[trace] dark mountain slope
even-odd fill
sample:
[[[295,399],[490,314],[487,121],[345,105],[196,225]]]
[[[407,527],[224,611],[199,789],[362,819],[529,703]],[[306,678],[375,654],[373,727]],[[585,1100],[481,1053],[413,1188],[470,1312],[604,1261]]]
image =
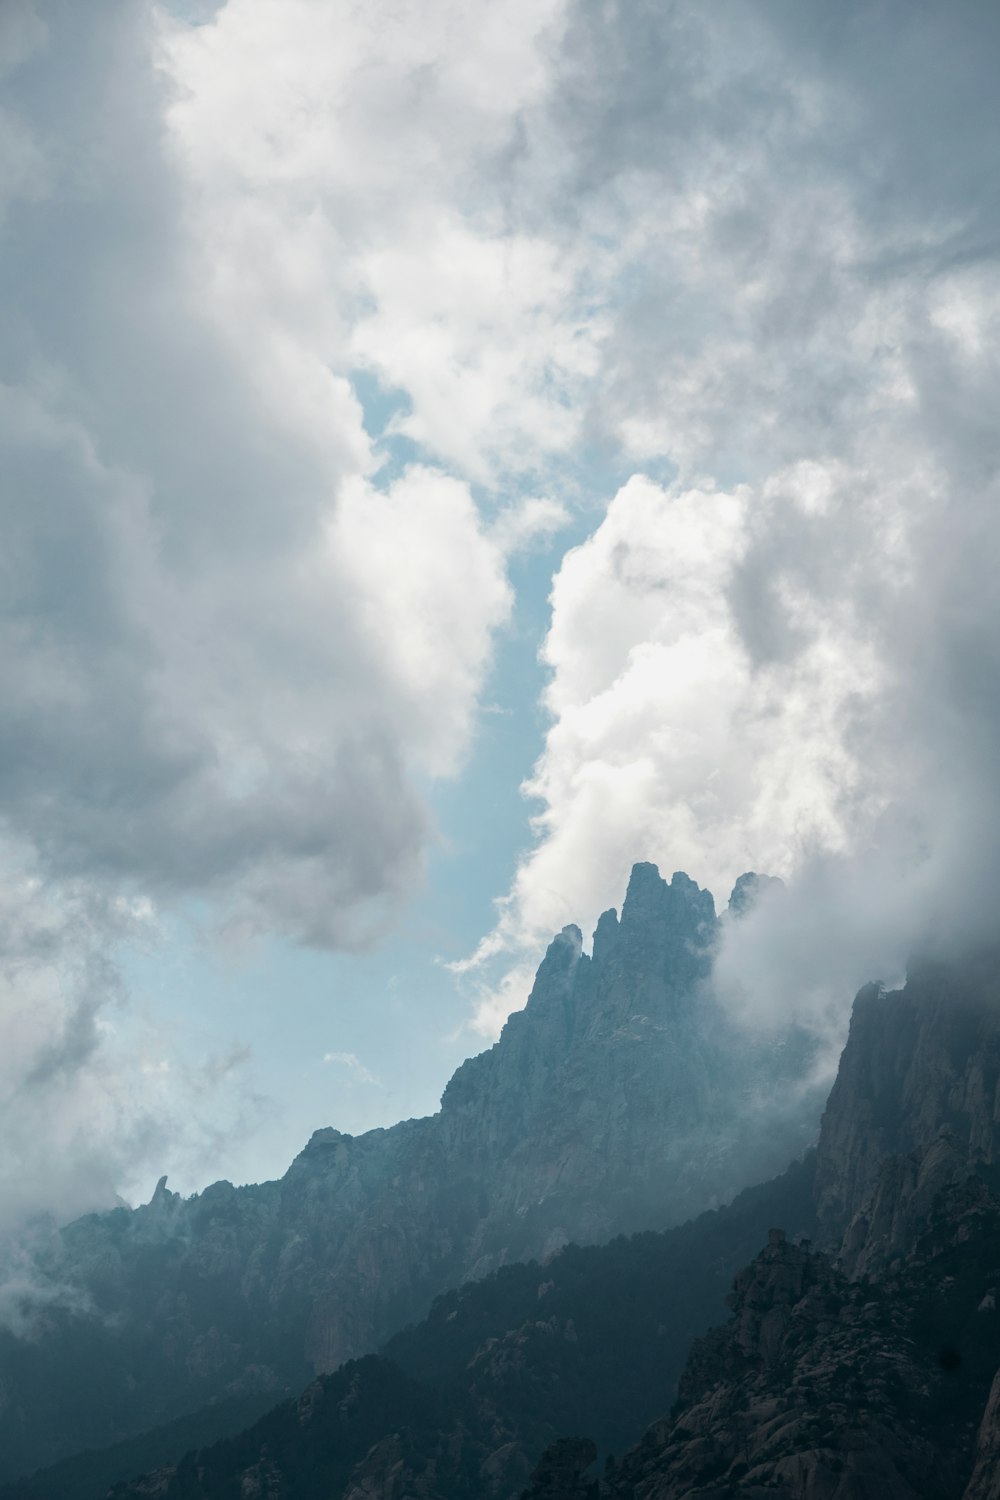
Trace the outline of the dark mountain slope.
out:
[[[273,1398],[260,1392],[219,1402],[105,1449],[87,1449],[42,1471],[37,1479],[21,1479],[0,1487],[4,1500],[102,1500],[114,1483],[148,1471],[174,1465],[189,1450],[208,1446],[243,1431],[274,1407]]]
[[[955,1188],[942,1195],[936,1225],[897,1275],[887,1280],[850,1280],[828,1257],[776,1239],[735,1281],[733,1322],[696,1343],[681,1383],[680,1400],[671,1420],[655,1425],[608,1479],[607,1494],[632,1500],[674,1500],[696,1494],[768,1494],[776,1500],[959,1500],[971,1469],[975,1432],[1000,1354],[1000,1322],[994,1307],[980,1307],[996,1273],[1000,1201],[985,1188],[972,1202]]]
[[[449,1497],[516,1497],[545,1445],[566,1428],[589,1427],[604,1451],[625,1447],[672,1398],[689,1342],[718,1316],[735,1268],[757,1246],[775,1215],[807,1230],[812,1210],[812,1159],[776,1181],[742,1194],[733,1204],[671,1231],[621,1238],[601,1247],[568,1247],[545,1264],[512,1265],[438,1299],[427,1319],[390,1339],[380,1360],[349,1367],[357,1431],[369,1434],[379,1419],[386,1423],[365,1450],[341,1425],[345,1370],[317,1381],[301,1400],[286,1403],[240,1436],[187,1459],[170,1475],[119,1490],[121,1497],[157,1493],[172,1500],[241,1494],[266,1469],[274,1495],[323,1495],[324,1500],[393,1493]],[[57,1500],[77,1500],[99,1500],[86,1486],[67,1490],[65,1465],[60,1474],[43,1474],[6,1492],[3,1500]],[[388,1369],[413,1383],[405,1390],[422,1392],[424,1418],[409,1407],[381,1407]],[[352,1466],[341,1490],[331,1486],[331,1456]]]
[[[782,1168],[808,1142],[820,1105],[783,1086],[805,1073],[808,1048],[794,1035],[773,1036],[751,1046],[734,1032],[713,1000],[709,979],[717,926],[712,898],[680,873],[667,885],[650,865],[634,869],[621,919],[607,912],[597,927],[592,958],[582,954],[579,929],[567,928],[549,947],[525,1010],[512,1016],[496,1046],[460,1067],[445,1092],[440,1114],[352,1138],[331,1129],[317,1132],[281,1181],[239,1189],[223,1182],[184,1202],[161,1183],[149,1205],[81,1219],[55,1238],[35,1267],[44,1294],[30,1341],[0,1333],[0,1479],[83,1448],[121,1440],[200,1406],[253,1393],[299,1390],[311,1376],[372,1348],[428,1308],[436,1293],[511,1261],[547,1255],[565,1243],[603,1241],[618,1233],[674,1225]],[[774,1102],[795,1095],[795,1108],[783,1115]]]
[[[920,962],[902,992],[886,995],[874,986],[858,995],[848,1043],[821,1130],[815,1181],[818,1226],[830,1255],[772,1234],[770,1245],[735,1281],[732,1321],[696,1342],[682,1378],[677,1406],[598,1485],[578,1469],[557,1484],[544,1464],[529,1491],[530,1500],[565,1500],[587,1493],[623,1500],[713,1500],[739,1495],[794,1500],[994,1500],[1000,1492],[1000,1312],[1000,966],[995,952],[962,962]]]
[[[562,1430],[535,1467],[525,1500],[723,1500],[740,1494],[770,1500],[999,1500],[1000,1433],[1000,966],[994,953],[960,963],[920,962],[901,993],[862,990],[821,1131],[807,1202],[782,1203],[775,1184],[675,1232],[558,1256],[548,1268],[513,1268],[440,1301],[423,1325],[396,1337],[391,1351],[412,1375],[419,1371],[438,1402],[428,1424],[391,1424],[329,1499],[512,1497],[520,1472],[553,1426]],[[653,1423],[640,1443],[596,1478],[593,1459],[666,1395],[661,1384],[685,1327],[685,1304],[746,1229],[763,1230],[753,1202],[789,1228],[815,1217],[823,1250],[772,1229],[765,1249],[735,1278],[731,1321],[695,1341],[671,1414]],[[253,1493],[266,1455],[260,1425],[242,1437],[238,1466],[220,1449],[201,1454],[150,1488],[126,1486],[122,1500],[148,1493],[205,1500]],[[300,1494],[286,1460],[267,1471],[267,1496]],[[283,1432],[306,1420],[324,1422],[325,1385],[307,1416],[285,1408]],[[519,1322],[534,1277],[551,1277],[533,1288],[538,1311]],[[576,1276],[588,1264],[600,1274]]]

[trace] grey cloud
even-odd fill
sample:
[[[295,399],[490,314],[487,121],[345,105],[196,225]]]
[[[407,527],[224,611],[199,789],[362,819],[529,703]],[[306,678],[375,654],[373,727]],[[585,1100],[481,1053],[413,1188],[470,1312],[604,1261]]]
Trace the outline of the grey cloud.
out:
[[[120,979],[111,957],[111,942],[128,934],[128,915],[81,891],[46,889],[40,880],[5,864],[0,891],[0,1014],[4,1043],[0,1067],[0,1120],[5,1144],[0,1176],[0,1235],[48,1214],[55,1203],[64,1216],[114,1202],[116,1180],[124,1162],[142,1157],[157,1123],[142,1108],[127,1115],[110,1104],[115,1088],[101,1024],[122,998]]]
[[[824,971],[827,1002],[872,976],[896,979],[909,951],[938,943],[973,943],[994,937],[1000,873],[1000,805],[995,770],[1000,754],[1000,601],[995,582],[1000,561],[1000,449],[995,418],[1000,392],[996,346],[1000,201],[991,167],[1000,144],[1000,114],[993,80],[1000,55],[1000,19],[994,6],[969,4],[941,7],[886,5],[836,7],[821,21],[814,6],[763,7],[762,12],[793,73],[815,82],[830,129],[803,143],[793,192],[807,169],[827,177],[849,205],[857,239],[839,294],[832,302],[819,356],[874,309],[886,316],[886,346],[872,355],[895,360],[913,389],[906,401],[878,400],[866,385],[873,368],[858,362],[852,376],[861,400],[830,404],[799,430],[799,451],[856,465],[825,516],[808,519],[779,504],[762,516],[732,600],[746,642],[755,658],[797,650],[795,631],[776,599],[782,585],[793,583],[824,617],[843,611],[877,653],[886,677],[876,702],[852,705],[843,733],[888,803],[882,816],[856,828],[853,852],[812,856],[789,898],[732,938],[734,968],[754,969],[757,996],[778,993],[794,1008]],[[902,494],[897,580],[869,501],[895,487]],[[968,339],[941,325],[936,298],[967,298]],[[809,258],[819,264],[834,252],[819,226]]]
[[[28,56],[11,77],[10,104],[32,133],[49,174],[37,201],[19,205],[5,233],[5,279],[9,289],[0,348],[5,607],[2,628],[5,713],[0,732],[0,807],[13,832],[36,843],[51,874],[123,884],[164,898],[193,891],[240,900],[244,919],[276,925],[307,941],[349,946],[365,941],[416,877],[429,826],[409,780],[383,668],[358,622],[348,583],[309,577],[308,559],[324,547],[323,526],[348,449],[337,458],[334,416],[323,447],[288,438],[200,304],[185,250],[185,214],[159,123],[166,84],[153,71],[149,16],[143,7],[53,5],[46,8],[48,43]]]
[[[836,8],[788,3],[755,7],[762,25],[772,31],[790,66],[817,77],[842,105],[825,141],[825,152],[851,177],[872,221],[884,226],[903,221],[937,242],[942,253],[955,255],[961,242],[968,252],[995,227],[1000,195],[982,171],[1000,147],[1000,117],[995,107],[993,82],[1000,49],[1000,16],[988,0],[961,0],[944,8],[928,4],[907,5],[898,0],[871,5],[854,0]]]
[[[606,187],[618,174],[642,171],[680,187],[709,171],[743,173],[765,153],[785,190],[802,190],[817,173],[849,182],[851,196],[880,227],[901,223],[954,246],[957,226],[965,223],[969,248],[994,220],[1000,195],[983,167],[996,157],[1000,124],[993,104],[995,63],[1000,49],[1000,20],[989,0],[963,0],[947,7],[893,0],[853,0],[832,8],[816,0],[726,0],[708,9],[688,3],[623,5],[583,4],[574,7],[560,61],[561,85],[553,111],[573,144],[573,186],[578,194]],[[749,199],[717,227],[736,249],[766,249],[768,203]]]
[[[54,1226],[83,1213],[113,1206],[121,1193],[140,1194],[162,1171],[164,1160],[190,1176],[207,1172],[234,1138],[242,1136],[274,1107],[254,1089],[248,1049],[236,1044],[193,1065],[176,1056],[167,1031],[132,1010],[117,962],[123,944],[145,941],[147,918],[118,899],[96,894],[91,882],[45,884],[22,869],[4,869],[0,890],[0,1127],[5,1147],[0,1163],[0,1324],[30,1301],[30,1263]]]
[[[0,1230],[56,1208],[63,1217],[108,1204],[168,1161],[201,1173],[228,1135],[267,1114],[238,1047],[193,1072],[157,1053],[146,1077],[119,965],[122,943],[157,939],[147,909],[198,910],[204,925],[232,936],[270,932],[319,947],[362,948],[378,937],[419,882],[432,830],[421,779],[460,749],[490,637],[507,603],[503,556],[451,491],[436,512],[451,541],[482,543],[469,569],[471,647],[458,642],[461,681],[441,711],[426,663],[410,682],[396,660],[379,611],[399,594],[374,529],[348,558],[343,531],[331,532],[345,479],[363,484],[374,462],[352,390],[317,356],[305,371],[305,394],[289,392],[281,340],[226,321],[217,246],[203,243],[198,198],[165,123],[174,85],[158,65],[155,6],[14,0],[0,8],[5,132],[15,169],[0,171],[0,526],[0,1110],[6,1154],[0,1173]],[[412,586],[411,635],[436,611]],[[449,642],[463,635],[462,594],[440,632]],[[212,7],[195,4],[182,12],[206,20]]]
[[[557,189],[542,173],[519,167],[522,211],[543,217],[565,211],[575,231],[581,220],[630,230],[647,219],[653,239],[611,296],[616,318],[593,416],[600,428],[640,414],[657,424],[667,447],[724,482],[755,476],[826,443],[836,452],[871,415],[872,384],[884,378],[896,330],[866,331],[863,309],[886,320],[902,292],[920,299],[929,278],[968,259],[995,258],[998,193],[993,181],[1000,126],[991,80],[1000,51],[996,9],[973,2],[945,8],[895,2],[876,5],[769,4],[581,6],[574,8],[552,98],[541,120],[527,126],[522,158],[547,152],[553,130],[564,149]],[[699,205],[695,225],[672,217],[684,203]],[[531,193],[539,181],[546,185],[541,205]]]
[[[909,951],[930,941],[974,941],[994,934],[1000,875],[1000,591],[1000,430],[998,157],[1000,13],[988,2],[951,5],[739,1],[717,5],[580,5],[574,9],[551,100],[526,124],[515,172],[522,213],[561,218],[566,231],[632,235],[637,248],[614,266],[606,291],[611,325],[594,394],[593,430],[624,444],[636,469],[673,458],[684,486],[706,478],[722,487],[749,484],[748,545],[726,589],[750,681],[776,663],[795,666],[819,637],[832,636],[861,663],[858,691],[844,695],[834,727],[852,768],[835,790],[848,848],[800,846],[789,890],[729,933],[721,969],[750,1011],[795,1010],[836,1039],[854,988],[870,978],[896,979]],[[564,147],[557,183],[532,165],[554,134]],[[812,505],[799,492],[803,463],[825,475],[829,493]],[[863,685],[870,654],[878,685]],[[656,765],[657,742],[637,745]]]

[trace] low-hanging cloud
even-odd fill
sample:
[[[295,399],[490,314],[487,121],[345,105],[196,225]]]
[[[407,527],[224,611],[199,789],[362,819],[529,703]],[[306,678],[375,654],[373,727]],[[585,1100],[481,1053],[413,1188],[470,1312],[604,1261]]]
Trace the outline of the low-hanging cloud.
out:
[[[0,873],[0,1131],[5,1146],[0,1163],[0,1303],[10,1278],[21,1285],[27,1276],[29,1240],[43,1246],[56,1226],[81,1214],[126,1201],[145,1201],[166,1163],[189,1182],[207,1176],[234,1141],[241,1139],[274,1107],[253,1088],[250,1048],[237,1044],[192,1061],[167,1019],[131,997],[121,975],[121,955],[147,952],[159,943],[154,912],[146,903],[107,898],[86,883],[46,882],[30,866],[27,852],[16,862],[6,849]]]

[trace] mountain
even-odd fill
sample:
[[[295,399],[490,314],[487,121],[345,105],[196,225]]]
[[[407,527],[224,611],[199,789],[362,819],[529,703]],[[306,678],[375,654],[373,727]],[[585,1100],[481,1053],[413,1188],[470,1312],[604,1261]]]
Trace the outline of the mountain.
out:
[[[813,1187],[819,1247],[792,1244],[780,1230],[733,1285],[731,1322],[696,1341],[681,1379],[677,1404],[598,1485],[586,1475],[583,1449],[554,1482],[549,1459],[538,1467],[529,1500],[567,1500],[590,1493],[622,1500],[673,1500],[741,1495],[804,1500],[999,1500],[1000,1480],[1000,954],[992,950],[964,960],[915,962],[904,990],[888,994],[872,985],[857,997],[848,1041],[821,1128]]]
[[[911,964],[905,989],[887,994],[875,985],[862,990],[855,1003],[848,1040],[822,1125],[817,1173],[817,1206],[821,1237],[837,1246],[842,1263],[851,1273],[875,1268],[910,1247],[939,1190],[977,1165],[989,1165],[1000,1159],[1000,955],[989,950],[959,962],[925,959]]]
[[[732,1297],[733,1322],[696,1343],[681,1381],[678,1406],[670,1418],[655,1425],[609,1477],[606,1494],[637,1500],[676,1500],[694,1493],[773,1495],[780,1500],[856,1496],[858,1500],[955,1500],[964,1495],[973,1458],[973,1439],[1000,1356],[1000,1330],[994,1308],[981,1306],[996,1272],[1000,1200],[987,1190],[966,1198],[946,1191],[928,1235],[920,1237],[902,1267],[890,1278],[851,1280],[827,1255],[789,1243],[778,1235],[737,1279]]]
[[[711,994],[712,951],[720,928],[712,897],[680,872],[666,883],[651,864],[633,869],[621,916],[604,913],[585,956],[579,929],[567,926],[549,947],[524,1010],[512,1015],[496,1045],[460,1067],[445,1090],[439,1114],[355,1137],[320,1129],[280,1181],[238,1189],[223,1181],[184,1201],[161,1181],[149,1204],[77,1220],[37,1253],[32,1337],[0,1330],[0,1480],[83,1449],[115,1443],[214,1403],[300,1390],[312,1377],[377,1348],[396,1330],[425,1312],[436,1294],[511,1262],[550,1255],[569,1242],[602,1242],[620,1233],[673,1226],[781,1169],[813,1135],[820,1102],[791,1086],[809,1071],[809,1045],[793,1032],[751,1039],[735,1030]],[[738,920],[760,882],[751,875],[737,885],[730,920]]]
[[[228,1500],[255,1494],[276,1500],[545,1500],[841,1500],[1000,1500],[1000,954],[915,964],[904,990],[887,994],[875,985],[861,992],[815,1154],[801,1168],[680,1229],[557,1256],[545,1267],[512,1267],[440,1301],[427,1321],[392,1340],[378,1361],[344,1368],[231,1441],[194,1454],[167,1472],[116,1489],[115,1500]],[[673,1390],[683,1335],[714,1298],[749,1231],[767,1242],[731,1284],[729,1322],[697,1337]],[[618,1460],[610,1452],[657,1400],[663,1410],[673,1403]],[[405,1394],[378,1407],[388,1387]]]
[[[111,1481],[157,1465],[170,1471],[121,1490],[127,1497],[147,1490],[185,1497],[252,1487],[267,1459],[269,1482],[301,1495],[369,1485],[372,1495],[392,1494],[392,1479],[418,1490],[432,1461],[438,1485],[451,1497],[517,1496],[538,1456],[560,1432],[578,1427],[592,1432],[604,1451],[626,1448],[670,1401],[691,1340],[720,1316],[733,1272],[754,1250],[775,1216],[807,1229],[812,1215],[812,1157],[771,1183],[743,1192],[732,1204],[671,1230],[618,1238],[603,1247],[567,1247],[545,1262],[510,1265],[436,1299],[427,1318],[395,1335],[376,1356],[350,1362],[223,1443],[184,1443],[183,1423],[130,1442],[124,1450],[82,1455],[2,1490],[2,1500],[102,1500]],[[187,1446],[203,1450],[179,1465]]]

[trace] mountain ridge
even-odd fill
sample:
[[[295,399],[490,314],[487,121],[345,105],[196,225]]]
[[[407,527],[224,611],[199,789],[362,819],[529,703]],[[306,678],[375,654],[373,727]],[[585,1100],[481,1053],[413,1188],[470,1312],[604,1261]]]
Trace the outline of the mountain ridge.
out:
[[[565,1251],[551,1262],[553,1281],[538,1280],[537,1313],[491,1279],[443,1299],[429,1320],[400,1336],[383,1351],[438,1395],[437,1415],[423,1427],[401,1412],[385,1413],[385,1430],[365,1452],[338,1455],[351,1472],[341,1486],[324,1487],[322,1446],[333,1430],[323,1414],[329,1388],[321,1382],[305,1416],[292,1404],[274,1427],[255,1426],[234,1444],[190,1455],[185,1464],[137,1485],[121,1485],[114,1500],[230,1500],[259,1482],[269,1500],[998,1500],[1000,1477],[1000,1078],[993,1069],[1000,1033],[1000,991],[993,956],[988,961],[915,969],[903,992],[870,987],[860,992],[818,1145],[798,1179],[805,1196],[782,1198],[779,1181],[741,1195],[733,1206],[665,1234],[639,1237],[629,1254],[649,1254],[627,1267],[618,1242],[586,1252]],[[751,1224],[765,1242],[731,1282],[730,1320],[697,1337],[678,1376],[673,1407],[618,1459],[606,1450],[615,1435],[603,1420],[621,1393],[640,1413],[629,1380],[637,1374],[668,1407],[668,1396],[656,1385],[682,1330],[660,1345],[658,1321],[697,1298],[699,1270],[735,1237],[742,1208],[755,1202],[787,1228],[763,1230],[759,1214]],[[590,1256],[590,1276],[574,1288],[564,1274],[579,1253]],[[615,1308],[604,1349],[588,1340],[605,1311],[602,1298]],[[635,1287],[640,1303],[628,1321],[618,1317],[616,1300]],[[511,1268],[497,1276],[549,1278],[549,1268]],[[545,1418],[564,1430],[541,1451]],[[468,1314],[483,1304],[491,1313],[485,1324]],[[583,1391],[559,1404],[553,1393]],[[675,1258],[686,1237],[692,1254]]]
[[[668,884],[648,863],[635,866],[621,914],[604,913],[587,956],[579,929],[569,926],[550,943],[524,1010],[513,1013],[496,1044],[455,1071],[437,1114],[353,1138],[331,1128],[316,1132],[281,1180],[246,1188],[220,1182],[185,1200],[160,1182],[148,1205],[86,1218],[66,1227],[37,1268],[39,1276],[74,1292],[76,1303],[41,1309],[31,1346],[0,1330],[0,1478],[12,1477],[91,1443],[113,1443],[206,1403],[271,1390],[277,1396],[374,1348],[429,1306],[435,1294],[510,1262],[548,1256],[569,1242],[600,1242],[620,1233],[677,1224],[781,1168],[809,1141],[820,1100],[802,1100],[792,1113],[771,1116],[762,1103],[804,1069],[806,1042],[796,1036],[749,1046],[713,997],[709,980],[718,922],[712,897],[679,871]],[[69,1401],[64,1374],[86,1363],[92,1372],[86,1386]]]

